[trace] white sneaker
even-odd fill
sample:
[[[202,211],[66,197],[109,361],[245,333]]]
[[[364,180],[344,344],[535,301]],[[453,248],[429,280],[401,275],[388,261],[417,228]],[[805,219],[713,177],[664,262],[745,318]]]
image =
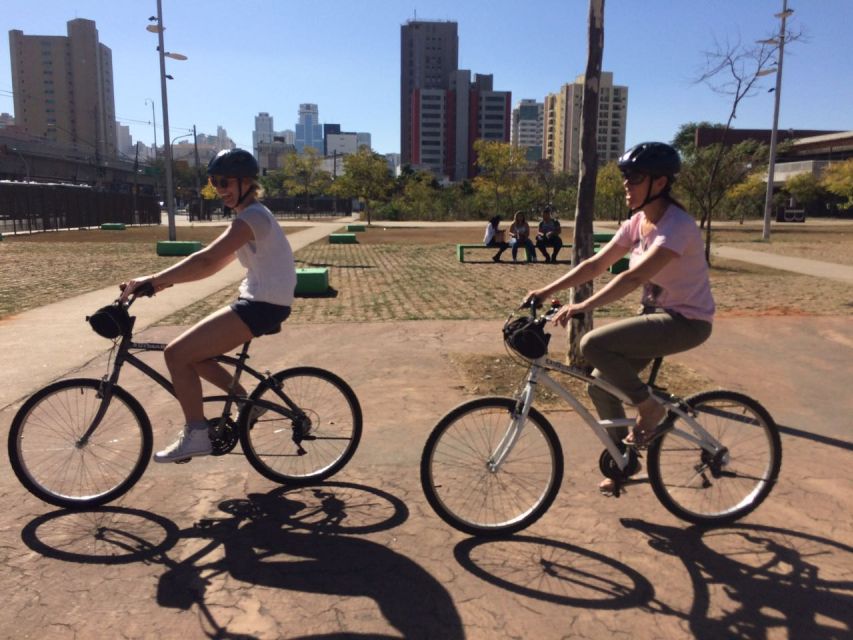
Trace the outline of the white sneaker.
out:
[[[210,455],[212,452],[212,447],[207,428],[192,428],[185,426],[180,435],[177,441],[165,449],[154,454],[154,461],[160,463],[174,462],[198,456]]]

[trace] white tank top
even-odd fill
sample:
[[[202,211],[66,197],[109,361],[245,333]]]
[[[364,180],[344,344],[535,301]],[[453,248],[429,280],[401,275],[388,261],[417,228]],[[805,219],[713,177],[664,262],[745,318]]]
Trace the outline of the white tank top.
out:
[[[236,251],[237,259],[247,270],[247,275],[240,285],[239,290],[240,298],[265,302],[285,306],[292,306],[296,281],[295,263],[291,247],[282,229],[270,211],[262,203],[255,202],[239,213],[236,219],[241,220],[249,225],[255,238]]]

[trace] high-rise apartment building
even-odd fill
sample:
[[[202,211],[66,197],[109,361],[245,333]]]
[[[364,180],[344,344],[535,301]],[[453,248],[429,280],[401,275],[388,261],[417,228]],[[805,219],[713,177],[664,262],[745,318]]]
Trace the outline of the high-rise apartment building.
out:
[[[319,122],[318,104],[304,103],[299,105],[298,117],[298,121],[295,127],[295,145],[298,153],[303,153],[306,147],[311,147],[315,149],[322,155],[324,151],[323,127]]]
[[[400,142],[402,164],[409,164],[413,163],[413,136],[416,132],[413,120],[413,111],[420,106],[416,104],[416,91],[420,91],[419,98],[430,95],[431,90],[448,90],[451,76],[458,68],[458,35],[456,22],[437,22],[412,20],[401,26],[401,76],[400,85],[401,97],[400,101],[401,135]]]
[[[580,143],[581,134],[580,125],[582,107],[584,76],[580,74],[573,83],[563,85],[559,92],[545,97],[544,109],[543,157],[551,162],[554,170],[576,174],[579,169]],[[598,165],[604,165],[618,158],[624,152],[627,119],[628,87],[614,85],[612,72],[602,72],[599,93],[599,111],[597,141]]]
[[[253,132],[253,152],[257,160],[260,160],[259,150],[259,146],[262,142],[268,144],[273,142],[274,133],[273,122],[273,117],[267,112],[260,112],[255,118],[255,126]]]
[[[544,103],[531,99],[523,99],[517,103],[512,112],[512,121],[510,139],[511,144],[516,147],[526,148],[526,156],[529,161],[534,162],[542,158]]]
[[[111,50],[99,42],[95,21],[75,18],[67,23],[67,36],[28,36],[19,30],[10,30],[9,36],[16,125],[25,133],[53,143],[67,144],[76,150],[104,158],[116,156],[116,123]]]

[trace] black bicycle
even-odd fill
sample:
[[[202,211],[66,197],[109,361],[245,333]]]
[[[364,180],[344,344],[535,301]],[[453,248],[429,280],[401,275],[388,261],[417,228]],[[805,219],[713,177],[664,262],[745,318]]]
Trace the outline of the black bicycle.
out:
[[[65,508],[82,508],[105,504],[125,494],[141,477],[151,459],[153,438],[149,418],[137,399],[117,383],[124,363],[130,364],[174,396],[173,386],[166,378],[138,357],[140,353],[165,350],[165,344],[133,342],[134,317],[128,311],[136,296],[124,303],[112,303],[87,319],[100,335],[113,339],[114,363],[110,373],[101,379],[79,378],[57,381],[34,393],[17,412],[10,428],[8,451],[12,468],[25,489],[43,501]],[[221,415],[209,420],[214,457],[231,452],[239,441],[246,459],[264,477],[283,484],[304,485],[326,479],[344,467],[356,450],[362,433],[362,413],[357,397],[348,384],[337,375],[321,368],[302,366],[262,374],[248,365],[250,340],[235,357],[223,355],[214,360],[235,369],[230,393],[204,397],[204,403],[223,402]],[[244,372],[259,382],[247,398],[233,392]]]

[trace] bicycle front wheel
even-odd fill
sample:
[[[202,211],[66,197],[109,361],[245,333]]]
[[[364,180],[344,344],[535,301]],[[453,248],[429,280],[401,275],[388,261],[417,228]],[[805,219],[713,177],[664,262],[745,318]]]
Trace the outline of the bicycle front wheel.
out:
[[[514,418],[516,402],[510,398],[489,397],[472,400],[456,407],[441,420],[428,438],[421,459],[421,481],[423,490],[430,505],[441,518],[456,529],[472,535],[493,536],[514,533],[531,525],[545,513],[557,495],[563,475],[563,458],[559,441],[553,428],[542,414],[531,407],[526,421],[522,423]],[[495,464],[496,454],[519,429],[517,440],[502,461]]]
[[[152,438],[150,423],[145,412],[134,397],[118,386],[114,386],[108,408],[97,428],[88,438],[83,439],[103,401],[102,390],[103,382],[95,379],[70,379],[54,383],[37,392],[24,404],[14,417],[10,430],[8,448],[10,463],[18,479],[29,492],[47,503],[66,508],[84,508],[106,503],[124,494],[141,477],[151,456]]]
[[[253,392],[250,399],[263,401],[269,405],[257,405],[264,412],[256,420],[252,420],[253,404],[247,403],[240,415],[240,440],[244,453],[252,466],[265,477],[276,482],[288,484],[309,484],[332,476],[349,461],[359,444],[362,431],[362,413],[357,397],[347,383],[331,372],[314,367],[297,367],[282,371],[272,376],[273,384],[261,383]]]
[[[716,456],[679,435],[675,430],[682,430],[702,439],[683,418],[676,417],[673,428],[651,445],[648,454],[648,475],[653,490],[664,507],[677,517],[696,524],[718,525],[731,523],[756,509],[769,495],[778,477],[782,459],[781,442],[777,426],[767,411],[756,401],[740,393],[719,390],[697,394],[685,400],[698,423],[724,447]]]

